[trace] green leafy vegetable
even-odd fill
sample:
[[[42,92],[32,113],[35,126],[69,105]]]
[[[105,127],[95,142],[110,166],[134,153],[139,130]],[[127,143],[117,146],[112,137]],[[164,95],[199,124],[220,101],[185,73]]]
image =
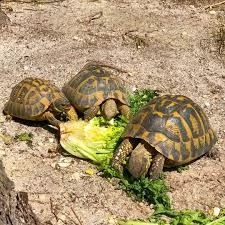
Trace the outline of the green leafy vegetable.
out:
[[[132,196],[134,196],[137,200],[142,201],[144,200],[150,203],[155,205],[155,209],[158,210],[166,210],[170,209],[171,205],[170,200],[167,194],[168,188],[165,184],[165,183],[163,179],[151,180],[148,178],[142,178],[137,180],[133,179],[127,177],[126,179],[122,179],[121,182],[121,187]]]
[[[219,216],[215,217],[211,217],[200,211],[184,210],[182,211],[168,210],[166,211],[162,211],[157,213],[156,211],[152,217],[151,216],[147,222],[143,221],[127,220],[129,221],[118,221],[118,225],[225,225],[225,214],[223,213],[223,209]],[[163,215],[163,220],[162,218]]]
[[[71,154],[77,157],[90,160],[94,163],[99,165],[103,165],[108,164],[112,156],[114,151],[123,131],[124,131],[124,126],[118,126],[118,122],[114,122],[114,119],[109,122],[105,121],[102,117],[97,117],[88,122],[86,122],[81,120],[77,121],[71,121],[64,123],[60,124],[60,129],[61,135],[60,142],[63,148]],[[103,122],[105,126],[99,126],[103,124]]]
[[[143,106],[147,103],[152,99],[158,95],[157,91],[152,90],[148,89],[144,89],[142,90],[138,90],[131,94],[130,95],[130,101],[131,109],[134,115],[135,114],[136,114],[142,106]]]
[[[31,142],[33,138],[33,134],[31,133],[23,132],[23,133],[15,135],[15,140],[22,141]]]

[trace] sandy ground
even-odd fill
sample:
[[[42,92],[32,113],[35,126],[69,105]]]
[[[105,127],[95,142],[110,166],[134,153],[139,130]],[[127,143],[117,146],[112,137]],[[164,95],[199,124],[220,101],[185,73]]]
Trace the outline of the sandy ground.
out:
[[[113,1],[101,0],[66,0],[60,3],[32,4],[8,2],[1,3],[2,9],[10,19],[4,27],[5,16],[0,13],[0,66],[0,109],[2,109],[9,96],[12,86],[27,76],[51,79],[59,88],[82,67],[87,60],[96,60],[103,61],[121,68],[127,71],[118,75],[127,81],[132,86],[139,88],[150,88],[160,90],[160,94],[184,94],[191,98],[204,108],[218,136],[218,141],[214,148],[217,153],[217,157],[211,158],[205,156],[190,165],[188,170],[181,173],[174,171],[166,172],[167,179],[174,208],[179,209],[187,208],[208,210],[214,207],[225,207],[225,119],[225,80],[223,38],[223,33],[218,33],[225,18],[223,8],[203,9],[209,2],[204,2],[180,4],[180,1],[163,1],[155,0],[151,1],[125,0]],[[134,202],[122,191],[117,189],[108,181],[96,175],[89,176],[84,172],[93,166],[87,162],[77,159],[70,158],[72,165],[66,168],[59,168],[55,166],[62,156],[56,152],[57,142],[54,131],[48,129],[47,125],[38,123],[22,123],[18,121],[7,121],[0,111],[0,132],[13,136],[22,132],[32,132],[34,136],[32,146],[22,142],[15,142],[6,146],[0,139],[0,154],[9,177],[14,181],[17,190],[28,191],[31,205],[40,219],[47,224],[62,225],[60,224],[104,225],[113,224],[113,218],[140,218],[148,216],[151,210],[147,204]]]

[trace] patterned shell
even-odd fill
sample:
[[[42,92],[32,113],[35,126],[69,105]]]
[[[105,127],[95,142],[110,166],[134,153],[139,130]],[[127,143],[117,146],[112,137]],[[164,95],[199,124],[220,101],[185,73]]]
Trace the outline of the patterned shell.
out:
[[[187,163],[199,157],[209,151],[216,142],[216,136],[210,125],[206,116],[201,107],[185,96],[177,95],[166,95],[154,99],[144,106],[134,118],[130,122],[123,137],[130,137],[143,139],[147,142],[168,159],[167,164],[177,165]]]
[[[76,76],[75,76],[64,86],[63,91],[66,96],[69,100],[78,110],[83,111],[93,106],[100,105],[105,100],[110,98],[115,99],[119,101],[124,104],[129,105],[129,102],[125,88],[121,81],[115,77],[112,76],[108,71],[104,70],[101,66],[97,65],[90,64],[86,64]]]
[[[56,86],[52,85],[49,81],[36,78],[26,78],[19,83],[15,86],[13,88],[10,96],[10,100],[6,104],[4,110],[5,113],[22,119],[37,119],[43,113],[47,110],[50,105],[54,100],[62,97],[62,93]]]

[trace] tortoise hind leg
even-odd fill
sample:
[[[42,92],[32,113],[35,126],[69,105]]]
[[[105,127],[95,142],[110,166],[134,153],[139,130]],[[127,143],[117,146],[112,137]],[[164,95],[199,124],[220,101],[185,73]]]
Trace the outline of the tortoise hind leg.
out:
[[[119,145],[114,153],[112,161],[112,167],[116,170],[121,173],[123,172],[123,165],[125,164],[126,158],[133,149],[133,143],[127,138]]]
[[[153,159],[151,167],[149,173],[149,177],[152,179],[158,179],[163,170],[165,159],[165,158],[162,154],[158,153],[157,153]]]
[[[87,121],[91,120],[92,119],[96,116],[100,109],[100,106],[95,106],[91,107],[84,111],[84,120]]]
[[[52,125],[57,127],[58,129],[61,122],[55,118],[55,116],[50,112],[48,111],[43,114],[43,119],[44,119],[50,122],[51,125],[52,123]]]

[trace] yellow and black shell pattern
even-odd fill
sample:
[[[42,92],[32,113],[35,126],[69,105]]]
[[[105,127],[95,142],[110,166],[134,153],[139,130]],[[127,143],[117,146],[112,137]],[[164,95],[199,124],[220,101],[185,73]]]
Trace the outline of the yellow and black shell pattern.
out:
[[[179,165],[191,162],[209,151],[215,143],[217,139],[215,134],[209,123],[208,119],[200,106],[193,102],[190,98],[180,95],[165,95],[154,99],[144,106],[129,123],[123,136],[124,138],[126,137],[139,138],[147,142],[159,152],[166,157],[165,165]]]
[[[94,64],[88,64],[83,67],[79,73],[75,76],[63,87],[63,91],[66,96],[69,100],[73,106],[82,112],[89,108],[93,106],[97,106],[104,102],[107,99],[111,98],[116,100],[122,103],[122,104],[129,105],[129,103],[127,91],[122,81],[114,76],[109,72],[105,70],[102,66]]]
[[[10,99],[6,104],[3,111],[6,114],[23,119],[32,120],[43,120],[42,115],[57,98],[65,97],[61,91],[47,80],[36,78],[26,78],[20,82],[15,86],[14,86],[10,95]]]

